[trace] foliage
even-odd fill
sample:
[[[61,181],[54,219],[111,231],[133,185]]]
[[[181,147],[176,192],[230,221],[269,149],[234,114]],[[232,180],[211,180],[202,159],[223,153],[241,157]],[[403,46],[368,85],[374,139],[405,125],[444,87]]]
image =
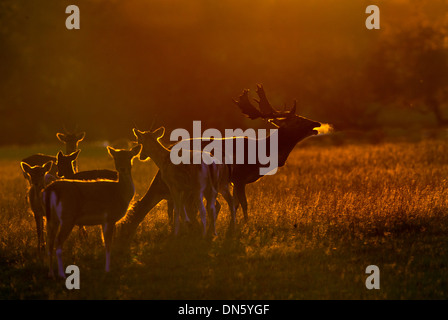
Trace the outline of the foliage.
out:
[[[280,107],[297,99],[299,114],[346,129],[370,129],[393,124],[381,122],[379,115],[397,106],[405,105],[408,111],[444,108],[443,102],[446,85],[446,0],[420,1],[377,1],[381,11],[381,30],[365,29],[366,2],[349,0],[281,1],[259,1],[255,6],[249,1],[226,0],[220,1],[137,1],[113,2],[101,0],[81,3],[81,30],[70,31],[65,28],[65,2],[3,0],[0,5],[0,59],[5,62],[0,65],[0,145],[53,142],[55,132],[65,127],[87,131],[87,140],[116,139],[130,136],[129,127],[147,128],[155,118],[169,129],[190,126],[192,120],[203,120],[204,127],[229,128],[253,126],[245,121],[231,102],[246,88],[254,90],[257,83],[263,83],[273,105]],[[417,117],[415,123],[422,126],[433,125],[424,116]]]
[[[405,108],[431,112],[440,126],[448,123],[442,107],[446,108],[446,99],[448,95],[448,19],[444,17],[440,19],[432,19],[424,14],[424,5],[421,1],[414,14],[408,17],[405,24],[400,27],[391,28],[382,34],[377,46],[373,53],[367,70],[371,78],[377,101],[394,103]]]

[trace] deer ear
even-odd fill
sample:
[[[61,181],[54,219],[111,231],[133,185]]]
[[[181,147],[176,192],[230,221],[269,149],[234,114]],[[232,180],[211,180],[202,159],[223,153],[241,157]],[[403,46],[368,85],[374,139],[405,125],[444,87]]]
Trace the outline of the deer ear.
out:
[[[135,128],[131,129],[133,130],[134,136],[138,139],[142,137],[143,136],[143,132],[142,132],[139,130]]]
[[[142,148],[142,146],[143,145],[139,144],[138,145],[134,147],[131,150],[131,154],[132,152],[133,157],[138,155],[140,152]]]
[[[86,133],[84,132],[80,132],[82,133],[76,134],[76,138],[78,141],[82,141],[85,137]]]
[[[165,132],[165,128],[163,126],[159,128],[154,131],[153,134],[157,136],[158,138],[159,139],[163,137]]]
[[[269,119],[268,122],[273,125],[277,128],[280,128],[281,124],[280,124],[275,121],[279,121],[276,119]]]
[[[69,156],[71,160],[72,161],[76,160],[76,159],[81,151],[79,148],[78,150],[77,150],[69,155]]]
[[[28,173],[29,173],[29,172],[31,168],[32,167],[25,162],[21,162],[20,164],[23,171],[23,172]]]
[[[53,164],[52,161],[50,161],[46,163],[43,165],[43,167],[46,173],[50,171],[52,167]]]
[[[56,135],[59,141],[64,142],[66,142],[66,135],[62,133],[57,133]]]
[[[114,157],[116,155],[117,151],[113,148],[109,146],[107,146],[107,149],[110,156]]]

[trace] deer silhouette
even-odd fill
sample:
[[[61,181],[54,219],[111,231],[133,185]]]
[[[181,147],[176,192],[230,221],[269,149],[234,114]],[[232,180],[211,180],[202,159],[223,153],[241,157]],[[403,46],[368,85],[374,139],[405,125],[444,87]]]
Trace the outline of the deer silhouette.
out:
[[[262,85],[258,85],[257,89],[259,109],[254,106],[250,101],[248,96],[249,90],[245,89],[238,99],[234,101],[241,111],[244,114],[251,119],[256,119],[260,118],[267,121],[278,129],[278,167],[284,166],[289,155],[297,143],[308,137],[318,134],[317,128],[321,127],[321,123],[296,115],[296,104],[288,111],[281,112],[273,108],[266,97],[264,89]],[[125,217],[120,223],[120,237],[129,239],[133,234],[140,223],[151,209],[162,200],[168,200],[168,216],[172,217],[172,210],[171,197],[169,189],[162,179],[161,172],[158,171],[145,195],[130,208]],[[248,206],[245,188],[247,184],[252,183],[264,176],[260,174],[260,167],[265,165],[258,163],[250,164],[246,163],[241,164],[235,163],[232,170],[231,181],[234,186],[234,199],[235,211],[241,204],[245,220],[248,221]],[[248,142],[248,137],[234,137],[230,139],[244,139],[244,147],[247,151]],[[220,206],[219,201],[216,204],[216,212],[219,212]],[[265,139],[271,139],[270,135]],[[269,146],[270,142],[264,145]]]
[[[130,202],[134,196],[135,190],[131,172],[134,157],[138,155],[141,150],[141,144],[129,150],[119,150],[107,147],[109,154],[113,157],[118,176],[118,180],[95,180],[91,181],[71,180],[57,180],[44,189],[42,196],[47,220],[47,234],[48,240],[47,247],[49,270],[49,276],[54,278],[53,263],[53,253],[55,245],[58,265],[58,273],[60,277],[65,278],[65,274],[62,259],[62,246],[75,225],[80,226],[101,225],[106,253],[106,260],[105,269],[107,273],[110,269],[110,259],[112,238],[115,227],[115,223],[125,215]]]
[[[66,154],[70,154],[78,150],[78,146],[79,142],[83,140],[85,136],[85,132],[75,133],[77,132],[69,132],[64,129],[66,133],[57,133],[56,136],[58,140],[65,144]],[[30,166],[42,166],[48,162],[52,162],[52,168],[50,172],[51,175],[56,176],[57,167],[56,164],[57,160],[56,156],[47,155],[39,153],[23,158],[22,161]],[[24,173],[24,177],[31,183],[29,176]],[[74,167],[75,173],[77,170],[76,161],[74,163]]]

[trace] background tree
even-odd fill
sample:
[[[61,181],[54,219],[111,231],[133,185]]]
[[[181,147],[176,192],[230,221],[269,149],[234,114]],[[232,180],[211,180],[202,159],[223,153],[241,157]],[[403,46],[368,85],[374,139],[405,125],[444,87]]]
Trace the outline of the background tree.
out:
[[[381,103],[390,104],[423,112],[430,112],[439,126],[448,126],[448,120],[445,110],[447,106],[448,90],[448,29],[447,18],[441,21],[433,20],[423,15],[416,15],[409,18],[409,22],[398,28],[392,28],[383,33],[373,54],[366,73],[370,75],[375,99]]]

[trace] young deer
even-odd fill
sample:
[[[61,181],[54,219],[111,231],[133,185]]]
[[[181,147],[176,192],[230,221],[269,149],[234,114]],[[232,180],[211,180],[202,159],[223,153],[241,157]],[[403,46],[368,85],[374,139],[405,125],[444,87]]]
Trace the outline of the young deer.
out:
[[[57,153],[57,175],[59,178],[75,180],[95,180],[99,179],[116,180],[118,179],[118,175],[117,171],[109,170],[105,169],[97,170],[91,170],[76,172],[75,174],[74,162],[77,158],[81,150],[80,149],[68,155],[64,155],[61,150]]]
[[[59,140],[65,144],[66,148],[66,153],[69,154],[75,152],[78,148],[78,143],[83,140],[85,136],[85,131],[80,133],[57,133],[56,135]],[[53,176],[56,176],[56,170],[57,168],[55,164],[57,160],[56,157],[39,153],[24,158],[21,162],[24,162],[31,166],[42,166],[50,160],[53,164],[52,168],[50,172]],[[31,183],[28,176],[24,173],[25,178]],[[77,167],[75,162],[74,167],[76,173]]]
[[[55,167],[56,161],[56,157],[39,153],[38,154],[34,154],[25,158],[20,161],[24,177],[28,180],[28,181],[32,186],[32,182],[29,175],[24,171],[23,170],[22,163],[25,163],[31,167],[38,166],[42,166],[47,163],[51,161],[52,165],[51,169],[49,173],[54,176],[56,176],[57,170],[56,165]]]
[[[28,196],[29,203],[35,219],[38,241],[38,249],[39,253],[44,247],[43,226],[43,217],[45,214],[42,199],[42,192],[45,186],[45,185],[49,184],[50,180],[54,180],[55,178],[47,174],[51,170],[52,164],[51,160],[42,166],[37,165],[32,167],[25,162],[21,162],[21,167],[23,171],[29,178],[30,182],[30,186]]]
[[[64,143],[66,147],[66,154],[70,154],[78,150],[78,145],[85,137],[85,132],[76,133],[66,132],[65,134],[63,133],[57,133],[57,137],[60,141]],[[73,166],[76,173],[78,170],[77,164],[76,160],[73,164]]]
[[[118,150],[108,147],[109,154],[113,157],[118,175],[118,181],[106,180],[89,181],[67,180],[59,180],[54,182],[45,189],[43,196],[47,221],[47,234],[48,242],[47,251],[49,258],[49,276],[54,277],[52,261],[54,244],[55,245],[58,264],[58,275],[65,278],[62,257],[62,247],[74,226],[101,225],[106,253],[106,272],[110,271],[110,254],[112,237],[116,222],[123,217],[134,195],[135,191],[131,173],[133,158],[138,155],[142,147],[138,145],[130,150]]]
[[[150,131],[142,132],[136,129],[133,129],[134,134],[143,147],[140,156],[140,160],[145,160],[150,157],[159,168],[162,179],[168,187],[174,206],[174,234],[177,235],[179,228],[179,217],[182,212],[186,221],[189,221],[187,210],[194,209],[198,209],[200,212],[203,230],[203,237],[207,234],[206,211],[203,201],[204,196],[206,198],[210,221],[209,228],[210,233],[216,234],[216,208],[215,208],[217,193],[219,192],[227,202],[232,214],[231,224],[235,226],[235,213],[232,196],[229,189],[231,172],[231,166],[217,163],[206,164],[203,162],[200,164],[172,164],[170,157],[170,150],[166,148],[161,144],[160,139],[164,136],[165,129],[162,127],[154,131]]]

